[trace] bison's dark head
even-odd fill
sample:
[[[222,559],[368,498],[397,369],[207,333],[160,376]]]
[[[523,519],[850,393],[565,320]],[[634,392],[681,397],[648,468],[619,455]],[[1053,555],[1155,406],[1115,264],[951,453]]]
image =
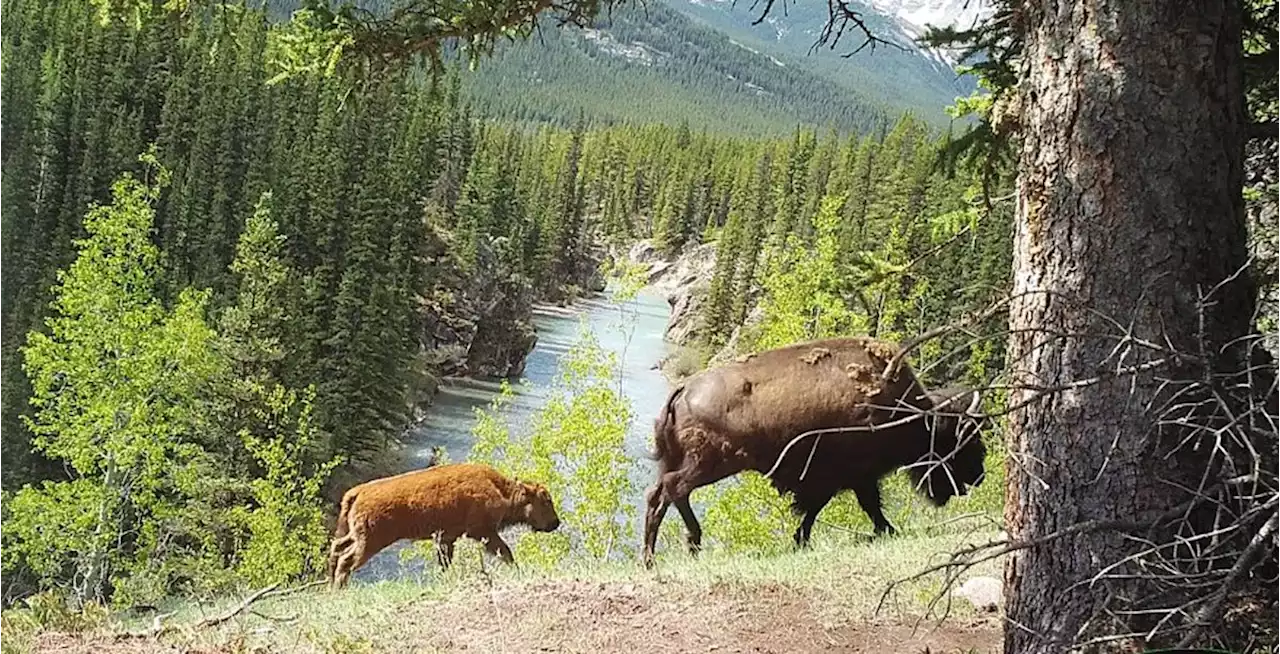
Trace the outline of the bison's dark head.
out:
[[[985,475],[984,462],[986,451],[981,438],[982,423],[976,412],[981,395],[976,391],[956,386],[927,392],[934,408],[924,418],[931,445],[927,455],[907,469],[915,487],[937,506],[943,506],[954,496],[967,494],[969,489],[980,485]]]

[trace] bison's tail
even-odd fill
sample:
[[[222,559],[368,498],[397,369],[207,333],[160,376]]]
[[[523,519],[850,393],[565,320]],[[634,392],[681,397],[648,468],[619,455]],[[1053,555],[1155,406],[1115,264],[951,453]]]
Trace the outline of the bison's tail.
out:
[[[347,535],[349,528],[349,515],[351,507],[359,494],[353,491],[348,491],[342,498],[340,511],[335,528],[334,539],[338,539]]]
[[[654,437],[654,450],[648,453],[648,457],[654,460],[664,460],[669,452],[669,442],[673,436],[670,431],[674,428],[674,404],[679,395],[683,393],[685,387],[681,386],[673,390],[669,395],[663,408],[655,422]]]

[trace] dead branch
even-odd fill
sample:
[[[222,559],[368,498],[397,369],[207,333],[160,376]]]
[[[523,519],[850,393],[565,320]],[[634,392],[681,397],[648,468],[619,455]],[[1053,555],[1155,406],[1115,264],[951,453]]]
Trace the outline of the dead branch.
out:
[[[1190,648],[1206,626],[1216,623],[1223,615],[1228,596],[1243,576],[1247,574],[1262,552],[1265,545],[1277,530],[1280,514],[1273,513],[1269,519],[1251,540],[1248,546],[1230,570],[1226,578],[1193,622],[1188,633],[1177,646],[1181,648]]]
[[[153,619],[151,628],[140,632],[127,632],[117,635],[117,639],[153,639],[176,630],[191,631],[214,627],[231,620],[246,611],[257,602],[264,599],[280,597],[300,592],[324,584],[325,580],[319,580],[287,589],[279,589],[280,581],[250,593],[238,604],[222,614],[206,617],[191,625],[181,626],[163,623],[163,619],[170,617],[177,611],[157,616]]]
[[[953,332],[963,330],[985,321],[998,313],[1001,309],[1006,308],[1013,297],[999,299],[985,309],[959,321],[931,329],[899,346],[898,350],[890,360],[881,375],[881,382],[887,382],[895,377],[903,361],[910,352],[927,342]]]
[[[983,544],[964,547],[952,553],[947,561],[927,568],[909,576],[890,582],[882,593],[874,614],[878,614],[888,597],[900,586],[939,572],[946,572],[946,577],[939,595],[943,594],[962,574],[982,563],[1021,550],[1042,545],[1068,536],[1092,531],[1136,528],[1140,525],[1131,521],[1107,520],[1092,520],[1074,525],[1037,539],[1020,541],[1004,540],[993,540]]]
[[[869,46],[873,53],[878,44],[890,46],[905,52],[904,46],[875,36],[865,22],[860,12],[855,10],[846,0],[828,0],[828,18],[818,38],[810,49],[810,54],[823,45],[827,45],[829,50],[834,50],[836,45],[846,32],[852,29],[859,31],[864,37],[862,43],[853,51],[843,54],[842,57],[849,58]]]

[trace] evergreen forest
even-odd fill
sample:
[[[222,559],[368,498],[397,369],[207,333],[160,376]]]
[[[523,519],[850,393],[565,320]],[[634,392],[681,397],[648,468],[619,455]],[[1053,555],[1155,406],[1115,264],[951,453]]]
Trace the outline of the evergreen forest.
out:
[[[1008,208],[983,206],[980,178],[967,168],[939,165],[948,136],[911,115],[887,123],[843,113],[844,130],[793,125],[761,138],[750,120],[736,136],[686,118],[668,126],[611,114],[537,115],[469,97],[465,71],[434,77],[409,70],[360,78],[308,74],[272,79],[272,23],[263,12],[232,3],[183,16],[159,12],[103,22],[88,3],[8,0],[4,14],[4,147],[3,416],[6,600],[47,588],[71,588],[79,598],[134,603],[244,583],[303,577],[318,570],[328,508],[343,489],[385,467],[400,434],[429,408],[434,388],[444,376],[516,376],[535,337],[530,316],[535,303],[564,303],[604,288],[603,272],[632,244],[644,238],[669,257],[706,242],[720,250],[703,315],[703,344],[720,348],[760,304],[767,322],[795,332],[762,331],[757,344],[853,331],[900,337],[952,319],[978,296],[1004,287],[1009,267]],[[1000,351],[972,347],[957,365],[932,375],[951,380],[999,363]]]

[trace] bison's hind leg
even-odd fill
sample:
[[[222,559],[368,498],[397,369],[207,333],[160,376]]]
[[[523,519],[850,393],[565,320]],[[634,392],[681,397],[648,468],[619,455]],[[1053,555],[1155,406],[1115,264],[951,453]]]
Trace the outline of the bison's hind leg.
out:
[[[646,568],[652,568],[657,537],[662,520],[669,507],[669,503],[664,498],[662,477],[646,492],[646,501],[647,505],[644,530],[643,563]]]
[[[345,587],[352,573],[370,559],[377,551],[368,549],[368,536],[362,529],[356,529],[349,533],[352,538],[351,544],[338,558],[334,572],[333,587],[338,589]]]
[[[645,541],[643,553],[644,564],[647,568],[652,567],[657,538],[661,523],[669,507],[674,504],[684,520],[687,531],[687,542],[690,553],[696,555],[700,549],[703,532],[689,502],[689,496],[694,489],[719,480],[727,475],[718,471],[707,473],[687,463],[687,467],[660,475],[658,482],[646,492],[647,507],[645,526]]]
[[[338,562],[343,552],[349,548],[354,541],[354,537],[350,532],[332,540],[326,567],[326,577],[331,588],[335,588],[334,581]]]
[[[692,508],[689,501],[688,496],[678,499],[673,502],[683,519],[687,530],[687,536],[686,538],[688,549],[691,555],[696,556],[700,551],[701,547],[702,529]]]

